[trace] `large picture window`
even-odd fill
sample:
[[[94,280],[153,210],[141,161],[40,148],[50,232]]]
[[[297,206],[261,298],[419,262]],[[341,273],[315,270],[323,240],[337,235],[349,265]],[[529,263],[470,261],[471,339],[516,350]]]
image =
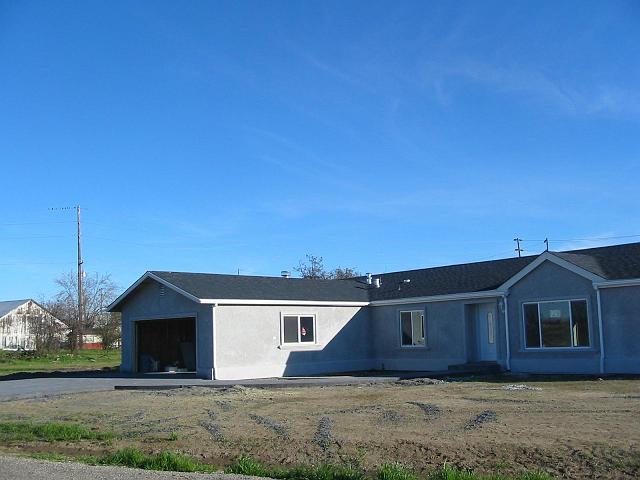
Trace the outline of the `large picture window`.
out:
[[[589,328],[586,300],[568,300],[566,301],[557,301],[530,303],[524,303],[523,308],[525,342],[526,348],[559,348],[590,347]]]
[[[284,344],[311,343],[315,343],[315,317],[312,315],[283,315],[282,320],[282,341]]]
[[[416,346],[425,346],[425,333],[424,312],[420,310],[418,311],[404,311],[400,312],[401,346],[405,347]]]

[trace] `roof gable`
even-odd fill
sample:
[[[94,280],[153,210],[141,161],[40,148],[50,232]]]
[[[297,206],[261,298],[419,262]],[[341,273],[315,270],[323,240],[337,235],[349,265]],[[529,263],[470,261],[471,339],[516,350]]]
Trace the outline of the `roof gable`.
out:
[[[0,318],[5,316],[12,311],[30,301],[30,299],[24,299],[20,300],[0,301]]]

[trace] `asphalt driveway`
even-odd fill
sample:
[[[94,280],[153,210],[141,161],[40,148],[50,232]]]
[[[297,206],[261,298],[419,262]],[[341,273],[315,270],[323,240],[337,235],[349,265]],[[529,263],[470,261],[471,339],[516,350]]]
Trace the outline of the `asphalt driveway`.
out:
[[[435,372],[406,372],[400,373],[388,372],[369,375],[343,375],[262,379],[254,379],[231,381],[198,379],[193,376],[183,375],[153,374],[142,376],[133,376],[112,372],[54,372],[38,374],[20,374],[0,377],[0,401],[51,396],[73,393],[109,390],[116,388],[137,389],[158,389],[197,386],[213,388],[221,388],[239,385],[268,388],[325,385],[343,385],[367,383],[393,382],[401,379],[418,378],[435,375]]]

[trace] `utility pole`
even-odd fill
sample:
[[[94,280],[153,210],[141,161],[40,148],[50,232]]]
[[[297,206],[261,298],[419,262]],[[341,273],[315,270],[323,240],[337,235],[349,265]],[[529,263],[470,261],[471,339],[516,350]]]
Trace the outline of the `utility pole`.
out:
[[[516,242],[517,246],[515,250],[518,254],[519,259],[521,256],[521,252],[524,250],[520,247],[520,243],[522,240],[523,239],[517,237],[513,239]]]
[[[81,210],[80,205],[76,206],[77,226],[77,259],[78,265],[77,269],[78,277],[78,330],[77,334],[78,338],[77,341],[78,349],[82,349],[83,345],[84,321],[83,289],[83,263],[81,249]]]
[[[76,213],[77,233],[77,278],[78,300],[77,310],[78,316],[76,332],[76,338],[74,342],[74,348],[81,349],[83,345],[84,321],[84,306],[83,301],[84,297],[83,290],[83,279],[84,275],[83,268],[83,262],[81,250],[81,207],[78,205],[74,207],[70,207],[48,208],[52,211],[61,210],[70,210],[75,209]]]

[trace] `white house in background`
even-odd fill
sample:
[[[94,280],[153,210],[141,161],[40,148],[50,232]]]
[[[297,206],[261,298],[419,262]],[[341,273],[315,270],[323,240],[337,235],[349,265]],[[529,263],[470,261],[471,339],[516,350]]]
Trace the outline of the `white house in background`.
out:
[[[61,342],[69,329],[67,326],[47,310],[32,299],[25,299],[21,300],[0,301],[0,349],[5,350],[35,350],[35,335],[34,326],[38,324],[49,324],[53,323],[57,325],[59,332]]]

